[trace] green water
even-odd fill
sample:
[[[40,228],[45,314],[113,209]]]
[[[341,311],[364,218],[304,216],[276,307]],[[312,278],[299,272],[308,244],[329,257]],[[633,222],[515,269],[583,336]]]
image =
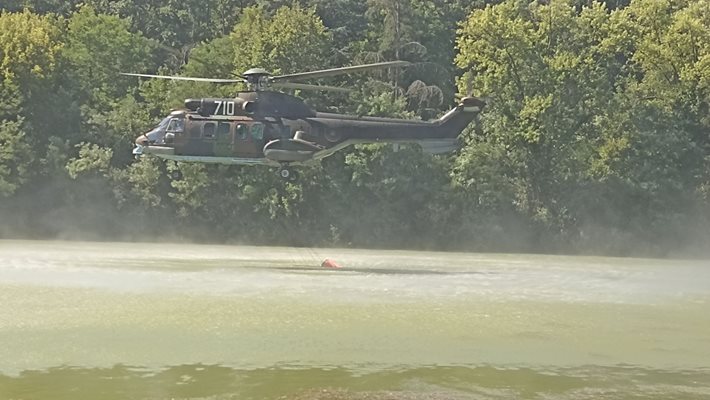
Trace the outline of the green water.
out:
[[[544,256],[146,244],[0,241],[0,399],[161,399],[184,398],[235,399],[585,399],[710,399],[710,266],[708,262]],[[345,267],[338,270],[320,268],[320,262],[327,256]]]

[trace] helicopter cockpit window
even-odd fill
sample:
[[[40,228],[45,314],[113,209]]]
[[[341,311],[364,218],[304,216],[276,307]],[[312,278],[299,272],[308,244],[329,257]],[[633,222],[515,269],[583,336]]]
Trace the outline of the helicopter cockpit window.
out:
[[[258,140],[262,140],[264,136],[264,124],[257,122],[252,125],[251,130],[251,134],[253,139]]]
[[[156,128],[153,129],[145,135],[150,143],[156,143],[160,144],[163,143],[167,126],[172,117],[166,117],[158,124]]]
[[[208,122],[203,125],[203,138],[213,138],[215,134],[216,126],[217,125],[213,122]]]
[[[237,124],[236,128],[236,132],[237,138],[242,140],[246,140],[249,132],[249,128],[247,125],[243,124]]]
[[[158,128],[164,128],[168,125],[172,118],[170,117],[166,117],[158,124]]]
[[[184,128],[184,119],[174,118],[169,121],[169,123],[167,129],[168,132],[173,132],[178,133],[183,132]]]

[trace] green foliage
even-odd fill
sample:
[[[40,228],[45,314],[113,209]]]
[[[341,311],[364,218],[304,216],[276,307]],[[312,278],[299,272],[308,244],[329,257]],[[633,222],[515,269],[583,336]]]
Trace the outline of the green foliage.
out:
[[[1,82],[17,80],[21,82],[28,79],[36,79],[45,77],[52,72],[55,65],[57,53],[61,46],[58,39],[60,32],[51,16],[39,16],[26,10],[18,13],[0,12],[0,74]]]
[[[102,148],[95,144],[83,143],[75,145],[79,150],[78,157],[70,159],[66,167],[70,177],[76,179],[81,173],[107,173],[110,167],[110,162],[113,152],[111,148]]]
[[[260,67],[265,68],[276,74],[319,69],[325,67],[326,56],[331,43],[331,36],[326,30],[322,22],[313,9],[308,10],[296,5],[292,7],[280,7],[272,16],[268,16],[263,8],[257,7],[250,7],[245,9],[230,36],[234,49],[234,73],[239,74],[252,67]]]
[[[176,190],[168,194],[174,200],[178,207],[178,216],[187,217],[204,205],[205,192],[210,182],[207,172],[208,166],[202,164],[190,163],[170,163],[168,166],[168,172],[180,177],[171,181],[171,187]]]
[[[176,2],[91,0],[83,3],[27,0],[0,6],[0,213],[7,233],[141,239],[165,232],[197,240],[310,246],[321,245],[512,251],[547,251],[661,255],[705,245],[710,238],[710,10],[706,0],[524,1],[317,0],[264,2],[209,0]],[[328,94],[308,94],[310,103],[327,110],[386,117],[436,117],[453,101],[455,75],[459,93],[486,96],[488,104],[478,123],[463,132],[460,152],[447,157],[426,155],[416,145],[360,145],[340,151],[315,166],[299,168],[300,180],[286,183],[267,168],[176,163],[149,157],[131,161],[130,142],[188,97],[231,96],[239,87],[128,78],[118,72],[149,72],[223,78],[259,66],[278,74],[395,58],[418,62],[409,69],[337,78],[361,89],[349,98]]]
[[[323,20],[323,23],[328,29],[332,33],[336,49],[346,52],[353,43],[364,38],[367,32],[367,21],[366,14],[367,6],[366,2],[359,0],[311,0],[303,3],[315,8],[318,16]]]
[[[359,243],[369,247],[398,246],[414,246],[420,248],[429,248],[433,246],[431,233],[436,232],[445,237],[450,238],[446,233],[451,228],[448,224],[450,215],[438,209],[446,207],[446,202],[450,200],[446,189],[448,181],[442,160],[423,153],[417,146],[397,146],[396,150],[390,145],[361,145],[345,157],[344,163],[350,180],[342,184],[345,193],[341,193],[337,214],[333,216],[332,224],[338,233],[340,241],[347,243]]]
[[[5,80],[0,83],[0,118],[17,118],[19,109],[21,110],[24,97],[20,90],[20,88],[17,83],[10,80]]]
[[[30,165],[32,161],[32,154],[30,145],[27,143],[25,135],[21,128],[21,122],[17,122],[0,120],[0,197],[8,197],[14,193],[28,178],[30,174]]]
[[[368,15],[371,21],[375,23],[382,21],[381,30],[378,34],[379,38],[379,50],[390,57],[395,56],[397,59],[404,44],[415,40],[415,20],[414,12],[411,1],[403,0],[368,0]]]
[[[221,36],[209,42],[197,46],[190,54],[190,58],[184,69],[185,75],[192,76],[215,77],[221,77],[230,76],[235,69],[234,65],[235,53],[234,55],[235,44],[230,36]]]
[[[131,205],[138,204],[143,207],[158,207],[163,205],[163,198],[165,179],[165,169],[159,159],[152,157],[144,157],[123,170],[119,170],[115,172],[114,178],[119,182],[125,181],[129,192],[136,199],[123,196],[118,200],[120,205],[126,204]],[[124,193],[118,192],[119,196]]]
[[[69,18],[67,22],[66,44],[61,53],[63,63],[62,78],[59,85],[67,88],[67,95],[76,105],[76,119],[80,118],[81,123],[71,131],[72,140],[89,142],[112,149],[117,157],[112,161],[120,165],[127,163],[130,159],[130,146],[137,132],[143,131],[153,123],[145,106],[134,98],[136,78],[121,76],[119,72],[134,71],[142,72],[154,65],[152,53],[156,45],[141,35],[130,32],[128,22],[117,17],[99,14],[90,6],[84,6]]]
[[[360,104],[357,108],[357,115],[365,115],[386,117],[409,118],[413,117],[412,113],[406,111],[406,100],[403,96],[393,99],[391,93],[376,89],[365,92],[363,97],[359,99],[358,103]]]
[[[76,5],[82,3],[78,0],[6,0],[0,6],[0,10],[15,12],[26,10],[32,11],[33,13],[40,14],[54,13],[56,14],[67,15],[71,13]]]
[[[62,54],[67,59],[74,84],[78,85],[89,108],[101,110],[112,105],[115,99],[124,96],[134,84],[135,79],[119,76],[119,72],[134,71],[144,71],[150,68],[154,63],[151,56],[152,46],[151,42],[138,34],[131,33],[127,22],[117,17],[98,14],[92,7],[84,6],[69,19],[67,30],[67,45]]]
[[[147,103],[161,110],[154,116],[163,115],[172,109],[182,107],[185,98],[216,97],[233,97],[237,91],[237,85],[221,85],[206,83],[154,80],[148,80],[141,86],[141,93]],[[190,53],[189,60],[183,69],[183,75],[188,76],[222,78],[232,76],[234,69],[234,44],[229,36],[222,36],[197,46]],[[169,69],[163,69],[162,72],[169,74]]]
[[[61,30],[56,20],[50,16],[39,16],[26,11],[17,13],[0,12],[0,120],[20,121],[24,119],[25,131],[28,136],[25,141],[35,136],[33,127],[41,127],[37,115],[48,98],[47,94],[53,72],[54,73],[62,46],[60,39]]]
[[[379,61],[385,59],[401,59],[415,62],[414,66],[402,71],[395,70],[390,73],[389,80],[395,86],[401,87],[408,97],[410,109],[427,118],[431,118],[445,104],[449,104],[455,90],[453,83],[454,69],[453,60],[455,53],[454,43],[457,25],[474,6],[472,2],[459,1],[379,0],[369,0],[366,14],[369,23],[368,36],[362,40],[356,49],[360,51],[360,58],[366,61]],[[417,81],[430,88],[427,98],[422,101],[420,91],[416,92]]]
[[[40,104],[50,79],[56,68],[58,55],[62,45],[59,40],[61,31],[56,20],[50,16],[39,16],[28,11],[14,13],[0,12],[0,196],[8,197],[16,193],[33,175],[33,165],[37,160],[36,147],[39,143],[35,129],[39,126],[35,104]]]
[[[525,185],[524,197],[516,200],[523,211],[544,225],[562,228],[561,233],[567,235],[568,225],[575,223],[565,207],[560,207],[561,199],[576,183],[587,178],[599,132],[594,123],[595,117],[602,115],[610,108],[609,102],[615,90],[614,83],[616,75],[623,65],[614,49],[607,49],[609,13],[598,3],[577,13],[575,8],[557,0],[546,6],[508,1],[499,5],[474,12],[462,28],[459,43],[461,52],[457,58],[458,65],[468,70],[460,83],[463,87],[470,79],[477,90],[494,95],[483,123],[487,141],[505,144],[514,160],[512,173]]]
[[[650,242],[666,242],[680,235],[690,215],[680,209],[694,210],[692,193],[703,173],[703,158],[707,151],[707,128],[699,111],[708,98],[698,78],[709,71],[699,68],[707,44],[708,24],[699,15],[702,2],[696,2],[687,8],[677,3],[639,0],[624,9],[609,11],[600,2],[579,8],[558,0],[541,6],[512,0],[474,12],[460,30],[458,65],[467,71],[459,83],[462,88],[472,83],[478,93],[492,94],[492,101],[483,120],[484,142],[504,144],[514,167],[508,174],[523,184],[522,196],[515,198],[519,209],[560,240],[575,242],[586,226],[599,224],[600,203],[606,207],[641,208],[631,219],[611,217],[602,223],[613,230],[629,232]],[[628,203],[619,204],[609,197],[604,184],[628,194]],[[591,186],[597,189],[583,197],[576,196]],[[478,161],[472,157],[461,161],[475,165]]]

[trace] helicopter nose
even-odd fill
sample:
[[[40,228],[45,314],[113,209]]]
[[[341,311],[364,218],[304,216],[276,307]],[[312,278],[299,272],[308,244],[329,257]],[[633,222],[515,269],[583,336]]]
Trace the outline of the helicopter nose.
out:
[[[141,146],[147,146],[149,143],[149,141],[146,135],[141,135],[136,139],[135,144]]]

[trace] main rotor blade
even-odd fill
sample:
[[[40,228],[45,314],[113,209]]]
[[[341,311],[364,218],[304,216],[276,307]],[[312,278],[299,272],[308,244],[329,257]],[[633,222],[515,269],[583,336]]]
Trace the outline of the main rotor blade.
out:
[[[148,74],[126,73],[120,73],[121,75],[142,77],[151,78],[168,79],[172,80],[195,81],[200,82],[223,83],[239,83],[246,81],[243,79],[229,79],[207,78],[191,77],[177,76],[155,75]]]
[[[346,88],[332,86],[322,85],[315,85],[298,83],[288,82],[276,82],[271,85],[277,88],[298,89],[303,90],[311,90],[328,91],[346,93],[352,93],[354,90]]]
[[[317,78],[329,76],[333,76],[347,73],[356,72],[373,69],[378,69],[392,67],[404,67],[410,65],[411,63],[404,61],[391,61],[387,62],[384,62],[360,65],[322,70],[274,76],[273,76],[270,81],[290,80],[299,80],[311,78]]]

